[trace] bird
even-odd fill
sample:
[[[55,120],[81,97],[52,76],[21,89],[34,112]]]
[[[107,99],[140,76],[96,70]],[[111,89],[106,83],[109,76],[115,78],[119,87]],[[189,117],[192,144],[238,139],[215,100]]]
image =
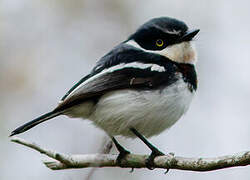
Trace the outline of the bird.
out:
[[[197,54],[194,42],[194,38],[200,30],[198,29],[190,30],[186,24],[182,21],[171,17],[158,17],[149,20],[143,24],[132,34],[127,39],[116,46],[99,60],[89,74],[84,77],[71,88],[63,97],[55,109],[19,127],[12,131],[10,136],[22,133],[39,124],[60,115],[65,115],[72,118],[80,118],[92,121],[93,124],[106,132],[112,139],[119,152],[117,159],[119,163],[130,152],[120,145],[114,137],[118,135],[133,138],[139,137],[152,151],[146,162],[147,168],[152,169],[155,156],[165,155],[146,139],[159,134],[177,122],[188,109],[197,89],[197,76],[195,67],[197,59]]]

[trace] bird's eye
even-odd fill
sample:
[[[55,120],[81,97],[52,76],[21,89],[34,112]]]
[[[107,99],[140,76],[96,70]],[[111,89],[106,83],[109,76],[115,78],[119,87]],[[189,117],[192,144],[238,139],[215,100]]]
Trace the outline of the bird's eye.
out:
[[[156,42],[156,46],[158,47],[162,47],[164,45],[164,41],[161,39],[157,39]]]

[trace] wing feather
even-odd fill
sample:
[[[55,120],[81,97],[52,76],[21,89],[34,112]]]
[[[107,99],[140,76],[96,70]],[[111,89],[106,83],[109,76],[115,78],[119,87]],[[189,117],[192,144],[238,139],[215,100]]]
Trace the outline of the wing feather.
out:
[[[57,111],[61,111],[71,107],[82,103],[85,101],[92,99],[97,99],[104,94],[109,91],[121,89],[152,89],[157,87],[160,85],[169,84],[173,82],[175,79],[170,77],[173,76],[173,72],[171,75],[169,73],[165,72],[152,71],[150,68],[145,69],[133,68],[125,68],[116,71],[105,73],[100,76],[96,75],[98,77],[92,77],[92,80],[85,82],[78,86],[78,88],[71,92],[58,106],[55,110]]]

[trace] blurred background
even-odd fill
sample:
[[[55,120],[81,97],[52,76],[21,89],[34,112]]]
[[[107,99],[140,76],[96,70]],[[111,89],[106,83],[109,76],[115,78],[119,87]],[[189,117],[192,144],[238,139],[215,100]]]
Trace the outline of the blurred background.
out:
[[[212,0],[208,1],[192,0],[160,0],[156,1],[144,0],[128,0],[124,1],[110,0],[0,0],[0,153],[0,179],[4,180],[11,179],[25,180],[29,179],[44,180],[60,179],[65,180],[74,180],[85,179],[91,169],[84,169],[51,171],[42,164],[40,154],[26,147],[12,143],[8,137],[11,130],[24,123],[54,108],[59,100],[71,86],[89,72],[99,58],[137,29],[137,27],[153,17],[166,16],[174,17],[183,20],[192,28],[201,28],[200,32],[196,39],[196,43],[199,54],[199,59],[197,66],[199,77],[199,88],[196,96],[187,114],[169,130],[156,137],[150,138],[151,142],[164,152],[173,152],[177,155],[191,157],[211,157],[243,151],[250,150],[250,123],[249,118],[250,82],[249,78],[250,55],[249,48],[250,44],[249,1],[245,0],[232,1],[224,0]],[[101,130],[94,127],[90,122],[77,119],[73,120],[62,116],[41,125],[19,136],[37,143],[50,149],[65,153],[96,153],[100,147],[105,133]],[[99,168],[90,179],[141,179],[196,180],[201,179],[205,180],[234,179],[250,179],[250,167],[239,167],[210,172],[202,173],[172,170],[165,176],[163,170],[150,171],[145,169],[137,169],[131,174],[128,169],[114,168]],[[139,140],[119,139],[122,144],[134,153],[151,153]]]

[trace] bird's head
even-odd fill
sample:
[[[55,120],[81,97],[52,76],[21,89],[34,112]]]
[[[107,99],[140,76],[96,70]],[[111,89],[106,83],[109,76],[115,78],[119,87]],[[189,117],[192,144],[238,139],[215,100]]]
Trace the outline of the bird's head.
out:
[[[185,63],[194,64],[196,61],[196,51],[194,45],[192,41],[194,37],[199,31],[199,29],[193,30],[189,30],[185,23],[176,19],[167,17],[161,17],[159,18],[155,18],[150,20],[138,28],[136,32],[129,37],[126,43],[142,50],[152,53],[159,54],[166,57],[171,60],[180,63]]]

